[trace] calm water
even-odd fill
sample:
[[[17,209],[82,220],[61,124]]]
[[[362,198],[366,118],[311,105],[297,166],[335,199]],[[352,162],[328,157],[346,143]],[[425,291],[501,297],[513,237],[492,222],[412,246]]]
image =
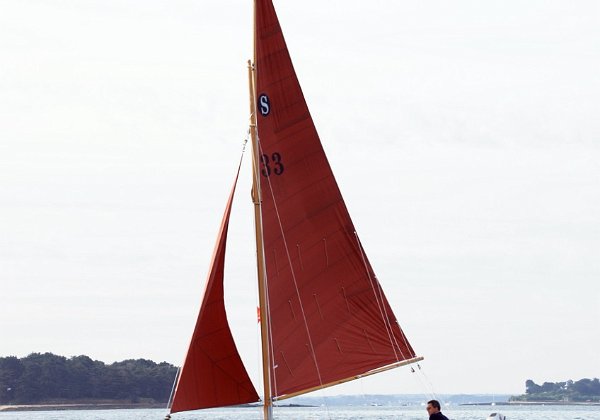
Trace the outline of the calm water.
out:
[[[497,411],[507,416],[507,420],[600,420],[600,407],[562,406],[558,407],[548,406],[522,407],[458,407],[445,409],[444,413],[451,419],[476,420],[485,420],[491,412]],[[314,408],[286,408],[275,409],[276,419],[295,420],[329,419],[338,420],[374,419],[383,420],[423,420],[427,418],[424,408],[420,407],[344,407]],[[0,420],[163,420],[166,410],[147,409],[145,410],[95,410],[28,412],[0,412]],[[231,408],[199,411],[194,413],[181,413],[173,416],[173,420],[258,420],[262,418],[259,410],[252,408]]]

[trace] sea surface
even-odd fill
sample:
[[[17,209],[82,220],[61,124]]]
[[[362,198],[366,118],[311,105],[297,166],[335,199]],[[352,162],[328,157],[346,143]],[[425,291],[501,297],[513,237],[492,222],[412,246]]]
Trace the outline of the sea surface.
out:
[[[452,420],[485,420],[493,412],[499,412],[505,415],[508,420],[600,420],[600,406],[495,406],[456,406],[444,408],[443,412]],[[427,420],[427,415],[424,408],[419,406],[397,407],[351,407],[281,407],[274,410],[276,419],[295,420],[329,419],[336,420],[378,419],[383,420]],[[167,410],[155,409],[134,409],[130,410],[82,410],[54,411],[0,412],[0,420],[163,420]],[[262,420],[261,411],[255,408],[230,408],[195,411],[191,413],[179,413],[172,416],[172,420]]]

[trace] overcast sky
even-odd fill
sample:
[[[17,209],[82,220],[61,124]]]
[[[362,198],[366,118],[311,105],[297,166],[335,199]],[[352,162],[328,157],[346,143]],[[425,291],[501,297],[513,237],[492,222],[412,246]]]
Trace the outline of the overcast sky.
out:
[[[425,380],[404,369],[347,385],[331,392],[426,393],[423,381],[430,381],[437,392],[523,393],[526,378],[541,382],[600,377],[600,6],[596,0],[414,1],[280,0],[275,3],[306,99],[359,235],[400,322],[418,354],[424,356]],[[66,0],[62,1],[0,0],[0,357],[48,351],[67,356],[83,354],[107,362],[138,357],[181,364],[194,323],[215,238],[247,130],[248,114],[246,59],[251,58],[252,4],[250,0],[195,1],[181,0]],[[258,330],[255,319],[254,262],[248,175],[239,188],[230,231],[227,298],[232,304],[229,314],[241,351],[254,378],[258,369]]]

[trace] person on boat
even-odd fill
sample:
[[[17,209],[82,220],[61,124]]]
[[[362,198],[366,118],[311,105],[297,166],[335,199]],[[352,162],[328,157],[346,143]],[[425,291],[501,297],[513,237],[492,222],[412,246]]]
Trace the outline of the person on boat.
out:
[[[429,420],[449,420],[446,416],[441,413],[441,407],[439,401],[435,400],[429,400],[426,408],[429,415]]]

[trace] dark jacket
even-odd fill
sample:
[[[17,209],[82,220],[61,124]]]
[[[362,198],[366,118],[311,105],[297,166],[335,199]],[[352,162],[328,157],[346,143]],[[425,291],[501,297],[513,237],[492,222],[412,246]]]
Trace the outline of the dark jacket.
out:
[[[447,417],[440,412],[438,412],[430,415],[429,420],[449,420]]]

